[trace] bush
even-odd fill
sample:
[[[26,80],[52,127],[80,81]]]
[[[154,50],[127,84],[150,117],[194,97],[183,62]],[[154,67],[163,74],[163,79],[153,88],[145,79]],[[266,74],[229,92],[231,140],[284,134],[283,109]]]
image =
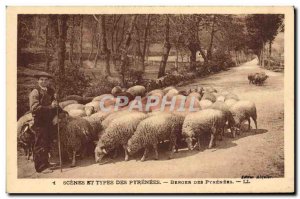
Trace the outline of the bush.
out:
[[[217,50],[213,55],[213,57],[211,61],[209,62],[208,66],[212,72],[218,72],[222,70],[227,70],[227,68],[235,66],[235,64],[232,59],[230,54],[229,54],[222,50]]]
[[[99,78],[98,78],[97,82],[92,85],[86,89],[86,90],[83,95],[87,97],[92,97],[99,96],[99,95],[111,93],[112,88],[118,85],[120,86],[120,82],[116,81],[113,80],[107,77],[101,77]]]
[[[78,95],[82,96],[83,94],[90,85],[90,83],[91,79],[87,76],[85,76],[84,72],[79,70],[79,66],[68,64],[67,63],[67,67],[65,69],[65,74],[63,75],[59,74],[57,70],[54,72],[55,76],[54,77],[55,84],[59,89],[59,94],[61,98],[66,96],[69,95]]]

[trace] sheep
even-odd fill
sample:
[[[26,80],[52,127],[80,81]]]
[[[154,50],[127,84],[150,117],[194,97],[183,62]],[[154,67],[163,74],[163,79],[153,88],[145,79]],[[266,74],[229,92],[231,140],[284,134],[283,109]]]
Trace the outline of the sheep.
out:
[[[78,117],[74,118],[67,116],[63,117],[65,118],[61,118],[59,122],[60,130],[61,143],[63,154],[70,158],[72,157],[72,162],[71,167],[75,167],[76,165],[76,154],[80,151],[82,156],[85,155],[86,149],[90,142],[92,142],[95,135],[93,135],[93,131],[92,127],[88,121],[82,118]]]
[[[175,89],[170,89],[165,95],[167,100],[169,101],[175,96],[179,94],[178,90],[174,88]]]
[[[182,128],[182,135],[186,138],[186,142],[188,145],[189,150],[192,150],[192,138],[195,137],[198,139],[197,146],[198,144],[198,150],[200,150],[200,142],[201,138],[200,137],[206,132],[211,132],[211,136],[208,148],[212,148],[213,144],[215,145],[215,136],[219,133],[220,129],[223,129],[225,125],[226,120],[222,112],[218,110],[212,109],[204,109],[206,110],[201,110],[197,112],[188,114],[185,118]]]
[[[89,116],[93,114],[94,112],[95,114],[95,108],[92,106],[85,106],[84,109],[86,116]]]
[[[258,85],[262,85],[264,82],[268,77],[269,76],[264,73],[266,72],[261,72],[263,73],[257,73],[254,77],[254,84]]]
[[[163,96],[164,96],[164,92],[160,89],[154,89],[156,90],[151,90],[153,91],[148,92],[146,96],[150,96],[157,95],[157,94]]]
[[[102,125],[103,129],[105,129],[109,126],[112,121],[122,116],[130,113],[131,111],[128,110],[123,110],[121,111],[113,112],[109,115],[102,121]],[[134,111],[132,111],[132,112],[136,112]]]
[[[66,101],[60,102],[59,105],[62,109],[68,105],[73,104],[78,104],[78,101],[74,100],[68,100]]]
[[[216,102],[224,102],[225,101],[225,97],[222,95],[218,95],[216,98]]]
[[[136,85],[136,86],[131,87],[127,89],[127,92],[131,94],[131,95],[135,97],[137,96],[141,96],[141,97],[145,96],[146,92],[146,88],[145,87],[140,85]]]
[[[111,97],[110,99],[109,95],[104,101],[103,97],[101,101],[93,101],[85,105],[86,106],[90,106],[94,107],[94,112],[97,112],[101,110],[101,108],[100,104],[102,103],[103,107],[108,109],[114,106],[112,105],[115,105],[116,99],[116,98]]]
[[[206,100],[201,100],[199,101],[200,109],[203,110],[208,108],[213,104],[210,100],[204,99]]]
[[[96,135],[97,138],[99,139],[101,137],[101,133],[103,129],[101,123],[103,119],[100,117],[96,117],[84,116],[86,117],[81,117],[84,119],[88,121],[92,127],[93,131],[93,134]]]
[[[69,116],[74,117],[82,117],[87,116],[85,110],[77,109],[72,109],[68,111]]]
[[[118,98],[119,97],[120,99],[120,103],[122,103],[124,107],[125,106],[128,105],[129,102],[131,101],[135,98],[131,93],[127,92],[121,92],[114,96],[114,97]],[[128,102],[126,103],[128,104],[124,104],[124,100],[123,102],[124,99],[122,98],[127,98]]]
[[[216,100],[216,99],[215,95],[209,92],[208,92],[204,93],[204,94],[201,99],[202,100],[209,100],[214,103]]]
[[[116,86],[111,90],[111,94],[114,95],[119,94],[117,93],[122,92],[122,88],[120,86]]]
[[[177,93],[180,95],[188,96],[190,93],[190,92],[185,90],[181,90]]]
[[[200,93],[196,92],[192,92],[188,95],[189,97],[194,96],[195,97],[199,100],[201,100],[201,96],[202,97]]]
[[[23,126],[30,121],[33,121],[33,117],[31,112],[28,113],[19,118],[17,122],[17,135],[19,136],[21,134],[22,128],[24,128]]]
[[[18,148],[23,148],[26,156],[27,156],[27,160],[29,160],[33,153],[33,149],[35,140],[35,136],[33,131],[31,131],[31,127],[33,124],[33,120],[27,122],[21,126],[20,134],[18,134]]]
[[[112,122],[110,124],[105,130],[105,131],[101,138],[98,142],[94,152],[95,152],[95,161],[100,163],[103,157],[114,149],[120,145],[122,145],[125,151],[125,161],[128,161],[129,157],[127,151],[127,143],[136,130],[137,127],[139,123],[147,117],[147,115],[143,113],[139,112],[133,112],[122,116],[116,119]]]
[[[239,98],[236,94],[230,93],[225,96],[225,101],[231,99],[235,99],[233,100],[239,101]]]
[[[254,102],[243,100],[243,101],[239,101],[235,103],[231,108],[230,106],[230,111],[232,114],[234,119],[235,125],[235,130],[239,133],[242,122],[244,122],[246,119],[248,122],[248,130],[250,130],[251,124],[250,126],[251,121],[250,117],[254,121],[256,129],[257,129],[257,112],[256,107]]]
[[[235,132],[232,130],[231,129],[234,125],[234,120],[231,112],[230,111],[228,106],[223,102],[218,101],[214,103],[209,107],[212,109],[214,109],[222,111],[222,113],[223,113],[226,120],[227,123],[228,121],[228,129],[230,129],[232,133],[232,137],[235,137]],[[220,138],[222,141],[222,137],[224,134],[224,128],[221,135],[220,133]]]
[[[86,105],[80,104],[69,104],[71,105],[67,105],[66,108],[65,106],[63,110],[68,112],[73,109],[77,109],[84,110],[85,106]]]
[[[210,86],[211,87],[207,87],[204,89],[205,93],[217,93],[217,91],[214,87]]]
[[[78,95],[70,95],[65,97],[61,100],[63,101],[72,100],[74,100],[78,102],[82,101],[82,97]]]
[[[115,97],[111,94],[104,94],[93,98],[92,102],[93,101],[101,101],[104,97],[109,98],[113,98]]]
[[[155,155],[155,159],[158,160],[158,153],[157,146],[160,141],[169,140],[170,142],[170,146],[171,152],[168,159],[171,159],[173,155],[176,144],[177,138],[181,137],[181,130],[184,119],[184,117],[182,116],[165,113],[163,114],[155,115],[148,118],[142,121],[138,126],[135,133],[133,135],[128,141],[128,145],[127,149],[129,154],[133,154],[137,152],[140,148],[145,148],[145,150],[141,161],[145,161],[150,146],[154,147]]]
[[[175,89],[177,89],[173,86],[170,86],[163,89],[164,94],[167,94],[170,90]]]
[[[252,84],[250,83],[254,84],[254,82],[256,74],[259,74],[257,73],[249,73],[248,76],[249,84]]]
[[[234,105],[237,101],[238,100],[233,99],[229,99],[225,101],[225,103],[229,108]]]

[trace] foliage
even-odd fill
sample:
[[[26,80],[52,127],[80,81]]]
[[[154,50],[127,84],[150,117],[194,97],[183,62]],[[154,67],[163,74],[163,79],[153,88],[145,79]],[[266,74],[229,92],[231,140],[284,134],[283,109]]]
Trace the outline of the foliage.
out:
[[[55,77],[54,79],[56,87],[59,91],[59,95],[61,98],[68,95],[82,95],[90,85],[90,83],[91,79],[89,77],[85,76],[84,72],[79,69],[79,66],[75,65],[68,64],[68,65],[65,69],[65,74],[60,74],[58,70],[54,70]]]

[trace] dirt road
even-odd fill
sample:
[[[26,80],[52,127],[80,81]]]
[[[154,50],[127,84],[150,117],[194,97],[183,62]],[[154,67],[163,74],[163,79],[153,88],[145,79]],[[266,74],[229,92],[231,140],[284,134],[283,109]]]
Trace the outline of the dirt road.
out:
[[[205,149],[201,151],[188,151],[184,148],[174,155],[174,159],[168,161],[166,150],[161,149],[160,156],[160,160],[153,160],[153,153],[150,153],[147,162],[140,162],[141,154],[137,155],[127,162],[123,161],[123,154],[111,163],[103,165],[99,165],[94,163],[93,157],[78,161],[77,167],[71,169],[67,164],[62,173],[58,170],[50,174],[37,174],[33,169],[33,163],[27,160],[23,157],[19,157],[19,177],[40,178],[78,178],[82,177],[89,178],[177,178],[226,178],[224,177],[238,178],[244,175],[268,175],[274,177],[282,177],[284,174],[284,161],[283,146],[284,142],[283,121],[284,117],[283,96],[283,73],[277,73],[261,69],[257,65],[257,59],[237,67],[205,78],[195,80],[190,85],[212,86],[220,90],[227,90],[237,94],[242,99],[247,99],[256,103],[258,115],[258,131],[253,130],[246,132],[234,139],[227,137],[222,141],[217,143],[217,147],[212,149]],[[269,77],[264,86],[248,85],[247,73],[258,71],[265,71]]]

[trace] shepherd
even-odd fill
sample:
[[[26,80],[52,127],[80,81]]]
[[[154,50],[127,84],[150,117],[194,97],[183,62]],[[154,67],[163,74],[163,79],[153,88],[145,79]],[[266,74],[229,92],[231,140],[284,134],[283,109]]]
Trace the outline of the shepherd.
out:
[[[38,173],[49,173],[54,171],[52,170],[58,168],[56,163],[49,163],[51,144],[53,140],[55,133],[55,129],[52,123],[53,118],[57,115],[57,109],[61,110],[55,97],[55,93],[54,89],[50,88],[50,79],[53,79],[52,75],[45,72],[41,72],[34,75],[37,79],[37,86],[33,89],[29,95],[30,110],[32,114],[34,122],[32,129],[35,135],[35,139],[33,151],[33,158],[35,169]]]

